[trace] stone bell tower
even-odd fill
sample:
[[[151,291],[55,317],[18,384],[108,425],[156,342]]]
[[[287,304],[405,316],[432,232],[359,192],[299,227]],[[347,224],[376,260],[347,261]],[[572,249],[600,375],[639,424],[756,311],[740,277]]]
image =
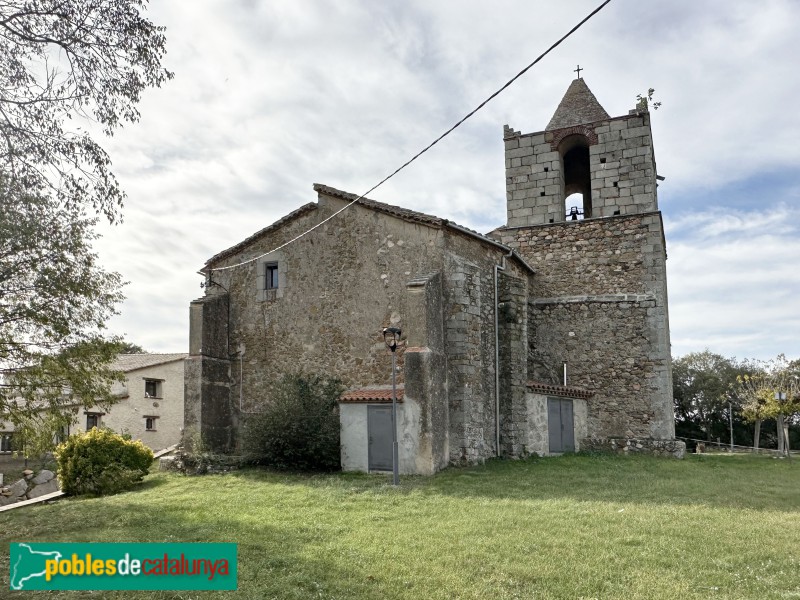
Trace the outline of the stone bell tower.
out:
[[[674,439],[674,425],[666,276],[666,251],[662,220],[657,201],[657,176],[647,103],[642,103],[625,115],[611,118],[580,76],[571,83],[545,130],[524,134],[505,125],[504,132],[508,223],[491,234],[518,251],[536,271],[529,311],[529,372],[534,380],[547,381],[567,362],[568,385],[581,386],[595,393],[588,405],[588,438]]]
[[[508,227],[556,223],[575,217],[592,218],[657,211],[656,174],[649,115],[645,104],[622,117],[610,118],[581,77],[572,82],[544,131],[524,135],[507,127],[504,131],[506,167]],[[583,195],[577,211],[571,211],[565,200],[574,193]]]

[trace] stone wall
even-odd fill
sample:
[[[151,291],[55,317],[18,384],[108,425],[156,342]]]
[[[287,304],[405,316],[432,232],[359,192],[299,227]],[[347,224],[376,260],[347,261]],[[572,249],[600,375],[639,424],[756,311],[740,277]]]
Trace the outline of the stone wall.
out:
[[[575,136],[581,137],[589,150],[591,198],[591,216],[598,217],[632,214],[657,210],[656,175],[649,113],[632,112],[633,114],[556,130],[524,134],[506,126],[504,132],[507,202],[507,226],[513,227],[565,222],[565,195],[563,158],[560,150],[562,141]]]
[[[618,454],[644,454],[682,459],[685,455],[686,447],[685,442],[677,440],[657,440],[645,438],[587,438],[582,441],[582,449],[591,452],[612,452]]]
[[[499,229],[495,233],[502,242],[515,248],[538,271],[533,283],[533,298],[529,310],[529,337],[532,360],[529,366],[531,379],[553,383],[553,374],[560,374],[562,361],[568,361],[569,384],[597,391],[589,403],[589,437],[615,436],[665,438],[675,437],[671,395],[672,390],[665,261],[666,257],[660,213],[646,213],[532,227]]]
[[[13,483],[0,486],[0,506],[4,506],[10,504],[36,498],[44,495],[59,491],[59,484],[55,474],[51,471],[45,469],[36,474],[30,470],[25,471],[22,478]]]
[[[526,455],[526,436],[529,427],[525,397],[528,378],[527,350],[528,342],[528,278],[511,277],[500,271],[498,278],[499,305],[498,318],[500,337],[499,353],[500,379],[501,445],[503,456],[516,457]]]
[[[292,245],[244,266],[228,270],[218,269],[262,254],[316,225],[349,202],[337,192],[320,191],[319,204],[307,206],[216,260],[208,278],[207,297],[229,297],[229,312],[218,317],[229,322],[230,384],[229,396],[234,429],[249,414],[262,410],[269,401],[272,386],[283,373],[301,371],[326,374],[341,379],[347,388],[385,385],[391,378],[391,356],[384,344],[381,328],[399,326],[405,334],[398,351],[398,382],[414,389],[406,371],[406,338],[422,327],[427,341],[439,337],[442,350],[426,345],[431,351],[417,355],[418,369],[432,369],[439,389],[429,386],[411,398],[418,402],[447,403],[450,407],[424,406],[423,434],[431,428],[448,427],[448,435],[431,437],[433,462],[439,468],[442,452],[450,462],[476,462],[495,455],[494,376],[494,300],[493,269],[509,251],[489,241],[482,241],[440,219],[396,210],[400,217],[357,204],[341,217],[324,224]],[[436,318],[424,316],[407,285],[415,280],[437,278],[440,309]],[[259,269],[267,261],[278,262],[281,294],[261,295]],[[509,258],[506,269],[509,276],[521,278],[530,276],[517,259]],[[187,382],[193,377],[196,367],[187,366]],[[187,387],[187,403],[195,404]]]

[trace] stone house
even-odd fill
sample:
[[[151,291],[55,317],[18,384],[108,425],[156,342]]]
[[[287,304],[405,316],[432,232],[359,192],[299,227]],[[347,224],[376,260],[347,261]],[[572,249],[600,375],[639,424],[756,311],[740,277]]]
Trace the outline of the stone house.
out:
[[[75,406],[75,419],[65,435],[79,431],[87,431],[94,427],[105,426],[119,433],[127,433],[155,451],[161,450],[177,443],[181,440],[183,429],[184,399],[184,362],[187,357],[185,353],[167,354],[119,354],[112,367],[124,373],[126,381],[114,384],[111,391],[118,401],[110,407],[93,406],[87,409]],[[12,424],[0,422],[0,453],[10,455],[14,449],[14,432]]]
[[[151,354],[120,354],[112,367],[125,373],[125,381],[114,385],[112,392],[118,401],[109,408],[94,407],[87,410],[81,410],[76,421],[76,427],[81,430],[88,430],[95,426],[105,426],[117,432],[130,434],[134,440],[140,440],[155,452],[176,444],[181,440],[183,429],[184,397],[184,364],[187,354],[183,353]]]
[[[546,130],[527,135],[505,127],[508,223],[485,236],[440,218],[370,200],[317,183],[317,202],[307,204],[206,262],[205,296],[190,303],[190,354],[186,364],[186,430],[217,450],[236,451],[241,425],[269,402],[271,385],[284,373],[303,370],[339,377],[349,389],[340,400],[343,469],[385,470],[392,426],[389,418],[391,359],[380,332],[384,326],[399,326],[404,333],[398,352],[400,470],[407,473],[432,473],[450,464],[475,463],[494,456],[520,457],[532,453],[547,454],[598,446],[681,450],[674,440],[664,238],[656,191],[657,175],[646,106],[616,118],[609,117],[581,78],[573,81]],[[576,192],[581,199],[578,207],[569,206]]]

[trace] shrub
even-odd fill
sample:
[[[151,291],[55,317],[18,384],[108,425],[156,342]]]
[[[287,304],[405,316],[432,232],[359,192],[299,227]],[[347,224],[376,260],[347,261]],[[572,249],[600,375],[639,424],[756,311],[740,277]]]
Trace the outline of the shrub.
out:
[[[273,390],[271,401],[263,413],[249,416],[243,429],[243,451],[250,462],[272,466],[281,469],[316,470],[338,470],[340,466],[340,430],[337,401],[343,390],[340,380],[317,375],[292,374],[282,377]]]
[[[130,441],[108,429],[102,428],[94,428],[88,432],[72,435],[56,448],[55,454],[57,462],[58,475],[62,491],[68,494],[90,494],[99,495],[112,494],[129,489],[146,475],[153,460],[153,452],[139,441]]]

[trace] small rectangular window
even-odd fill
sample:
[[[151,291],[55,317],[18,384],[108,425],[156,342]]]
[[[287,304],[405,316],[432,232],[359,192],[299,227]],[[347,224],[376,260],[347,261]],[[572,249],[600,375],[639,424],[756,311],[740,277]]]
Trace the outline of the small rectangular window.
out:
[[[97,413],[86,413],[86,430],[89,431],[93,428],[100,426],[100,420],[101,414]]]
[[[278,263],[265,263],[265,289],[270,290],[274,289],[278,289],[279,285]]]
[[[145,417],[145,427],[146,431],[156,431],[156,424],[158,417],[153,416]]]
[[[5,453],[13,451],[12,437],[12,433],[0,433],[0,451]]]
[[[162,393],[161,386],[162,382],[158,380],[145,379],[145,398],[162,398]]]

